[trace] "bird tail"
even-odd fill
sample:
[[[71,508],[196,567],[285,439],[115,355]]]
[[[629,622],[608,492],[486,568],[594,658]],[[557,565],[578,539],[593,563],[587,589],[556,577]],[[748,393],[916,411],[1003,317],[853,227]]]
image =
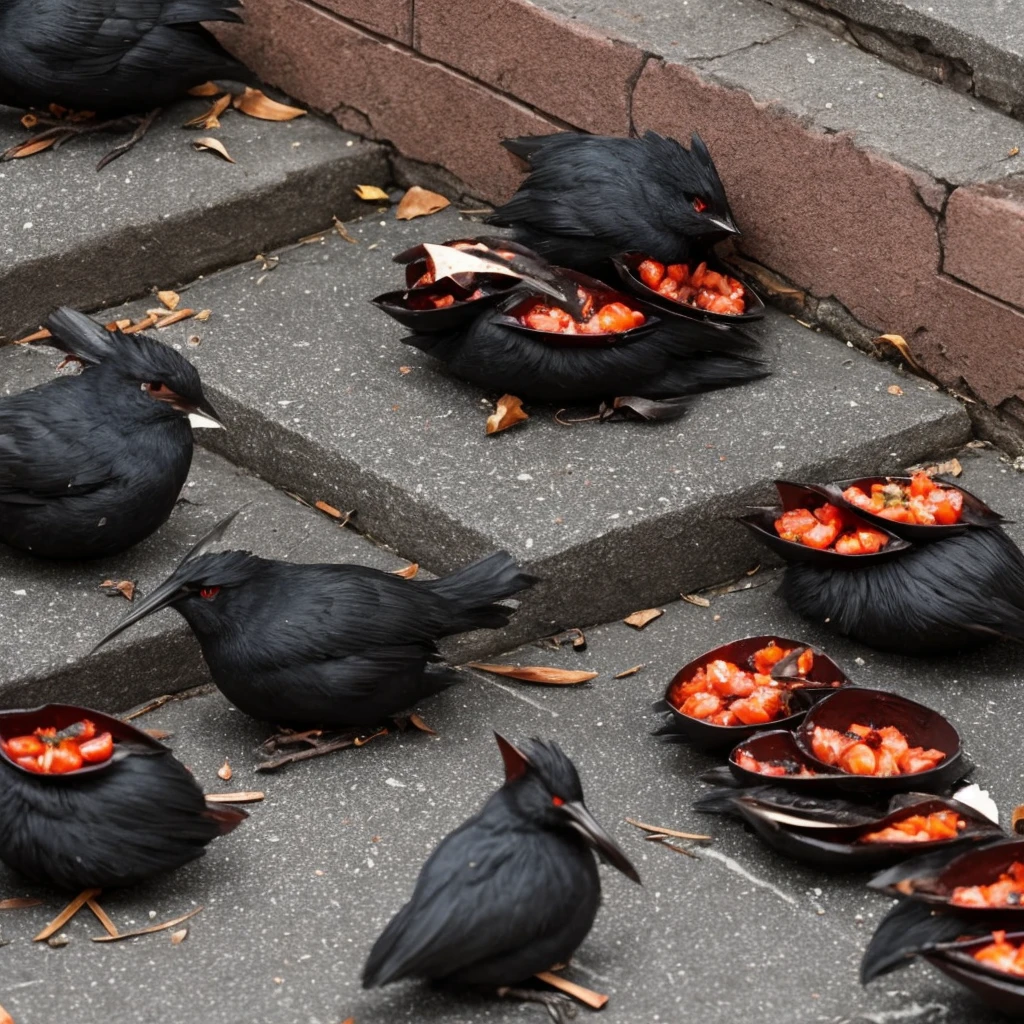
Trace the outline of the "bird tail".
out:
[[[527,589],[537,582],[537,578],[522,571],[506,551],[498,551],[444,577],[424,584],[433,593],[449,601],[454,607],[454,614],[445,632],[451,634],[479,628],[498,628],[506,626],[515,609],[494,603]]]

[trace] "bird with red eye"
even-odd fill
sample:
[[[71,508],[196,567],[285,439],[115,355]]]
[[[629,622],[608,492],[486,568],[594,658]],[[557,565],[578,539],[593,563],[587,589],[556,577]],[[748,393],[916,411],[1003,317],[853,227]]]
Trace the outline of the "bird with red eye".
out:
[[[724,188],[709,151],[700,136],[694,133],[688,148],[676,140],[650,131],[636,138],[594,136],[569,132],[504,140],[505,147],[526,162],[530,171],[513,198],[488,216],[487,222],[514,228],[516,240],[532,248],[554,264],[601,276],[607,269],[606,260],[627,252],[640,252],[664,264],[691,263],[695,266],[708,256],[711,245],[739,232],[733,219]]]
[[[46,321],[51,336],[44,343],[62,350],[83,365],[80,374],[60,377],[24,392],[0,399],[0,542],[45,558],[68,559],[100,558],[117,554],[150,536],[169,518],[188,475],[193,452],[193,427],[222,427],[220,419],[204,395],[198,372],[179,352],[142,333],[131,335],[109,330],[77,311],[64,307]]]
[[[214,587],[202,587],[199,592],[201,597],[206,600],[211,601],[215,599],[221,589],[218,585]]]

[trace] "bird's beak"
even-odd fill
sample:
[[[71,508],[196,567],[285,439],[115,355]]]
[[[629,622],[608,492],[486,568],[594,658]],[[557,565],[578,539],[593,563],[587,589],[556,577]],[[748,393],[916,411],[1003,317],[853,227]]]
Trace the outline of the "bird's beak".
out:
[[[641,883],[638,873],[633,865],[621,849],[593,817],[582,802],[573,802],[564,803],[560,809],[568,816],[570,823],[599,854],[604,860],[616,868],[636,883]]]
[[[173,576],[162,584],[150,595],[135,607],[130,614],[96,644],[90,653],[94,653],[117,635],[145,617],[168,606],[188,592]]]
[[[205,400],[197,406],[185,409],[190,423],[193,428],[225,429],[225,425],[210,403]]]
[[[720,229],[730,235],[740,235],[741,231],[730,218],[710,218],[709,223]]]

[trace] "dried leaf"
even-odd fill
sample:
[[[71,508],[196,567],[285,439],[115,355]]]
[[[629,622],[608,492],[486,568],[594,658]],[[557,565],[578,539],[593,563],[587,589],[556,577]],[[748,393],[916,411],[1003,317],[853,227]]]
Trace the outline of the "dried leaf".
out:
[[[33,938],[34,942],[47,940],[56,933],[69,921],[75,916],[88,901],[100,895],[101,890],[97,888],[85,890],[76,896],[40,933]]]
[[[52,337],[52,333],[47,329],[44,328],[29,335],[15,341],[14,344],[21,345],[28,344],[33,342],[47,339]]]
[[[14,1019],[7,1010],[0,1006],[0,1024],[15,1024]]]
[[[204,322],[208,321],[213,312],[209,309],[204,309],[195,314],[194,319],[200,322]]]
[[[100,905],[95,899],[89,899],[86,905],[104,928],[108,935],[114,937],[119,937],[119,932],[116,926]]]
[[[628,823],[646,832],[654,833],[671,836],[677,838],[699,841],[710,841],[714,838],[709,835],[688,833],[668,828],[659,827],[647,824],[627,817],[624,820]]]
[[[262,801],[265,797],[264,793],[260,791],[243,791],[231,793],[219,793],[205,794],[205,800],[209,803],[245,803]]]
[[[335,229],[339,236],[351,244],[358,244],[357,240],[349,234],[343,223],[334,215],[333,220]]]
[[[899,385],[894,384],[887,387],[887,392],[892,395],[899,396],[904,393],[902,389]]]
[[[157,296],[160,301],[168,310],[172,311],[176,310],[180,302],[180,297],[178,293],[172,290],[157,291]]]
[[[180,945],[187,937],[189,932],[187,927],[178,930],[171,933],[170,940],[172,945]]]
[[[220,769],[218,769],[217,774],[219,778],[225,781],[229,781],[232,777],[233,773],[231,768],[226,758],[224,763]]]
[[[539,980],[566,994],[594,1010],[600,1010],[608,1003],[609,996],[586,988],[559,976],[549,971],[544,971],[533,975]]]
[[[410,724],[420,731],[436,737],[438,733],[427,725],[421,717],[417,713],[413,713],[408,716]]]
[[[411,372],[412,367],[408,366],[400,366],[399,371],[402,375],[406,375]]]
[[[642,663],[631,667],[616,674],[613,678],[618,679],[626,678],[635,674],[645,667],[646,664]]]
[[[183,123],[183,128],[200,128],[208,130],[220,127],[219,117],[231,103],[232,97],[230,93],[226,93],[218,98],[207,111]]]
[[[948,461],[924,467],[923,471],[930,476],[944,475],[956,477],[960,476],[964,470],[958,459],[954,457]]]
[[[389,202],[389,196],[384,190],[376,186],[368,185],[358,185],[353,190],[357,197],[362,200],[370,202]]]
[[[1020,149],[1018,146],[1014,146],[1008,151],[1007,156],[1010,157],[1014,157],[1020,154]]]
[[[3,153],[4,160],[10,160],[23,158],[31,156],[48,149],[55,144],[56,138],[50,138],[29,140],[11,147]]]
[[[122,329],[122,333],[130,335],[147,329],[155,325],[160,317],[151,314],[131,326]]]
[[[518,397],[506,394],[499,399],[496,406],[495,412],[488,417],[486,427],[486,434],[489,435],[503,431],[529,418],[528,414],[522,409],[522,402]]]
[[[165,328],[186,319],[193,317],[195,311],[191,309],[179,309],[169,315],[157,320],[153,326],[158,329]]]
[[[664,614],[664,610],[655,608],[636,611],[627,617],[622,621],[638,630],[642,629],[651,622],[660,617]]]
[[[333,518],[340,519],[346,518],[345,514],[334,507],[323,501],[315,501],[315,508],[325,513]]]
[[[418,217],[431,215],[449,206],[451,202],[440,194],[424,189],[419,186],[412,186],[407,191],[398,205],[396,212],[396,219],[403,220],[410,220]]]
[[[416,577],[419,567],[418,563],[411,563],[402,569],[394,570],[393,574],[394,574],[406,579],[412,579]]]
[[[192,96],[203,97],[208,97],[216,95],[219,91],[219,87],[214,82],[208,81],[204,83],[193,87],[188,90],[188,94]]]
[[[917,362],[912,355],[908,344],[902,336],[893,334],[883,334],[874,339],[874,344],[886,343],[897,349],[908,365],[920,373],[924,373],[923,369]]]
[[[133,580],[114,581],[108,578],[102,582],[98,587],[111,596],[122,596],[129,601],[133,600],[136,584]]]
[[[305,110],[278,102],[268,97],[261,91],[247,86],[243,93],[234,97],[233,104],[235,108],[252,117],[272,121],[288,121],[307,114]]]
[[[235,163],[234,159],[230,156],[224,145],[218,139],[211,137],[203,137],[192,142],[192,149],[199,151],[210,151],[218,155],[228,162]]]
[[[536,666],[513,666],[470,662],[467,667],[528,682],[553,685],[572,685],[588,681],[597,677],[599,673],[590,671],[578,671]]]
[[[125,318],[110,322],[104,325],[106,330],[113,331],[118,330],[122,331],[131,325],[133,321],[129,318]]]
[[[705,608],[710,607],[710,602],[708,599],[697,594],[681,594],[682,599],[686,602],[699,607]]]
[[[23,127],[29,130],[36,128],[39,122],[38,116],[32,113],[26,113],[21,117],[20,122]]]
[[[644,420],[651,421],[669,421],[680,418],[690,407],[693,401],[691,395],[659,400],[636,396],[619,396],[614,399],[611,411],[630,412]]]
[[[204,909],[201,905],[188,913],[169,921],[113,936],[109,935],[96,937],[92,937],[92,942],[110,942],[150,934],[171,928],[193,917]]]
[[[39,898],[22,897],[17,897],[0,900],[0,911],[7,910],[24,909],[40,905],[44,902]]]

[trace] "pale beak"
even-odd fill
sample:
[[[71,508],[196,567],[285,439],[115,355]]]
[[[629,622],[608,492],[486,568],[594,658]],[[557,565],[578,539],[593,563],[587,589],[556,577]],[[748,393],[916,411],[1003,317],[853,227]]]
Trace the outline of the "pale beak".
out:
[[[187,416],[190,424],[194,428],[225,429],[224,424],[218,420],[202,412],[196,410],[188,413]]]
[[[709,222],[713,225],[729,234],[737,235],[741,234],[740,230],[731,219],[724,219],[710,218]]]

